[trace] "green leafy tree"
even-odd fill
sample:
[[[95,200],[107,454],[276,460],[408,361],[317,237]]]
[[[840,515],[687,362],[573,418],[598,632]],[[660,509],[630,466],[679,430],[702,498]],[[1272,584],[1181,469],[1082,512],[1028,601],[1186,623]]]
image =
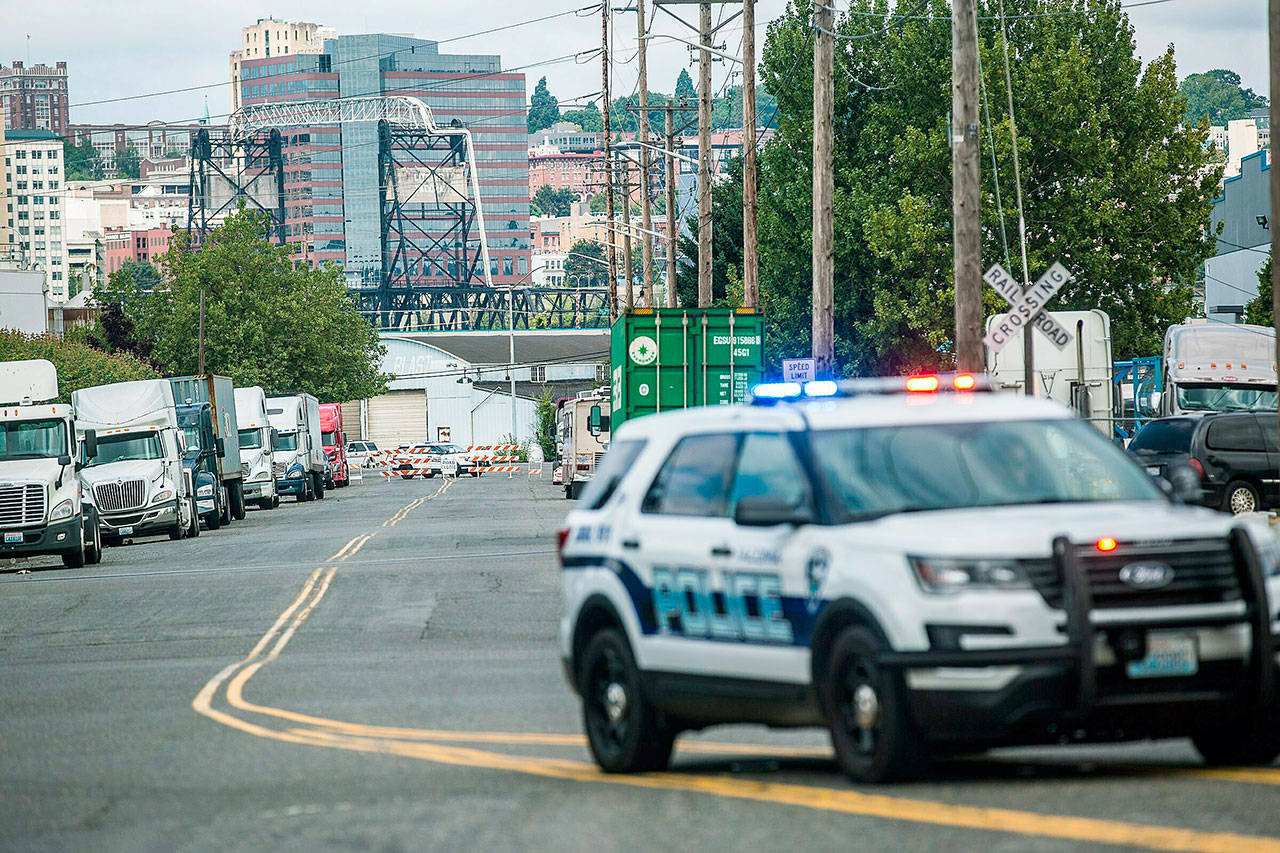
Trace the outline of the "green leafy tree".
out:
[[[579,127],[582,131],[590,133],[600,133],[603,129],[603,117],[601,111],[594,104],[590,104],[585,107],[565,112],[561,117],[561,120],[573,123]]]
[[[97,151],[87,139],[78,145],[70,139],[63,139],[65,176],[67,180],[97,180],[103,178],[103,170],[101,161]]]
[[[35,359],[47,359],[57,367],[60,402],[69,402],[71,393],[84,388],[117,382],[156,378],[161,376],[152,366],[128,354],[102,352],[82,341],[50,335],[29,335],[13,330],[0,330],[0,361]]]
[[[557,411],[555,398],[550,389],[546,387],[535,401],[536,405],[537,429],[536,440],[542,451],[542,460],[549,462],[556,457],[557,443],[555,433]]]
[[[117,174],[122,177],[134,180],[139,179],[140,175],[141,158],[139,153],[133,145],[128,145],[123,152],[117,152],[115,159]]]
[[[713,99],[712,118],[712,128],[718,130],[742,127],[742,86],[737,85],[729,87],[722,96]],[[756,95],[756,130],[772,127],[777,110],[777,100],[762,86],[757,86]]]
[[[1273,312],[1273,293],[1271,277],[1272,273],[1272,256],[1268,255],[1266,260],[1258,272],[1258,295],[1246,305],[1246,321],[1251,324],[1270,327],[1274,325]]]
[[[572,204],[576,199],[575,194],[569,188],[554,189],[549,185],[544,184],[539,188],[530,202],[530,212],[536,216],[569,216]]]
[[[115,295],[133,320],[138,333],[153,342],[152,358],[170,375],[194,374],[198,367],[198,335],[201,291],[205,297],[205,370],[232,377],[237,385],[260,385],[270,394],[309,392],[325,401],[340,402],[371,397],[385,390],[387,377],[378,371],[384,350],[372,325],[358,313],[338,267],[329,264],[318,269],[292,263],[290,248],[266,242],[264,215],[242,209],[222,223],[197,250],[183,234],[176,234],[168,252],[159,258],[165,284],[147,293],[132,280],[119,282]]]
[[[557,99],[550,94],[545,75],[539,80],[531,97],[527,117],[527,129],[530,134],[550,127],[561,118]]]
[[[1197,125],[1206,118],[1211,125],[1224,125],[1231,120],[1247,118],[1251,111],[1268,107],[1268,99],[1242,86],[1239,74],[1228,69],[1215,69],[1207,72],[1188,75],[1181,83],[1180,90],[1187,101],[1184,122],[1188,125]]]
[[[594,241],[578,240],[570,248],[564,264],[565,280],[566,285],[578,287],[608,287],[608,275],[607,262],[604,247]]]
[[[1006,0],[1031,278],[1059,259],[1077,276],[1050,305],[1055,309],[1101,308],[1111,316],[1116,359],[1158,352],[1165,327],[1188,316],[1194,271],[1213,248],[1204,230],[1220,172],[1207,168],[1206,131],[1182,125],[1186,100],[1178,93],[1171,50],[1144,67],[1135,54],[1133,31],[1117,0],[1093,0],[1087,15],[1042,13],[1079,9],[1071,0]],[[950,149],[947,130],[951,76],[949,5],[943,0],[926,0],[914,18],[887,18],[879,0],[855,0],[836,26],[849,38],[839,42],[835,112],[835,318],[837,363],[844,374],[894,373],[952,365],[953,313]],[[776,357],[808,354],[810,332],[812,91],[812,24],[808,4],[794,4],[769,26],[761,78],[778,101],[777,134],[761,155],[761,286],[771,319],[769,352]],[[979,3],[979,40],[1004,203],[1002,223],[996,206],[985,126],[982,179],[983,264],[1000,261],[1019,277],[1009,118],[1004,104],[1003,54],[995,0]],[[1006,308],[989,290],[984,296],[988,316]],[[1006,256],[1000,236],[1002,225],[1012,249]]]
[[[683,102],[691,104],[696,103],[697,97],[697,93],[691,78],[687,69],[682,69],[677,79],[674,96],[675,102],[679,103]]]

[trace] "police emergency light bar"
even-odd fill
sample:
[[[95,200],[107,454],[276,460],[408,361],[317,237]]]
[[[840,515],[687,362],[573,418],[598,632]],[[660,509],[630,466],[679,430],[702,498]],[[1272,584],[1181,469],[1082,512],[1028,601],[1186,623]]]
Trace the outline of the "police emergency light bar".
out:
[[[755,386],[751,391],[751,404],[756,405],[772,405],[779,402],[811,399],[853,397],[866,395],[919,394],[989,392],[995,390],[987,377],[964,373],[946,373],[903,377],[886,377],[835,381],[829,380],[817,380],[804,383],[789,382],[765,383]]]

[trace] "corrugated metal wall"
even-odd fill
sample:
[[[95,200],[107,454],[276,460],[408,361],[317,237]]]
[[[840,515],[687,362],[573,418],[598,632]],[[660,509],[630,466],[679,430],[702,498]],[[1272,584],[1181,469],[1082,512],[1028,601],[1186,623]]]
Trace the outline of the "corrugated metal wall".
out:
[[[360,401],[353,401],[341,404],[343,428],[348,441],[364,439],[361,429],[360,414]]]

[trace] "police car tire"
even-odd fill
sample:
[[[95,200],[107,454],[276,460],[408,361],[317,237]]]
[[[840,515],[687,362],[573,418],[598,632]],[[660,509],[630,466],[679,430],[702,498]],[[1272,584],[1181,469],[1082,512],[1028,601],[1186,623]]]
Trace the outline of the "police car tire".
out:
[[[608,628],[597,632],[588,643],[582,658],[579,689],[582,698],[583,722],[591,752],[597,763],[605,772],[625,773],[663,770],[668,766],[674,743],[675,732],[661,720],[658,713],[642,694],[639,671],[624,635],[616,629]],[[610,723],[603,702],[603,691],[614,684],[624,691],[625,709],[620,723]]]
[[[833,746],[842,769],[856,782],[878,783],[908,780],[920,776],[927,762],[927,754],[920,734],[912,723],[907,706],[905,682],[899,673],[876,667],[873,656],[883,646],[877,637],[864,626],[851,626],[843,630],[833,641],[819,688],[819,693],[829,725]],[[865,748],[850,727],[851,704],[859,686],[864,684],[873,688],[878,708],[870,749]]]
[[[1253,719],[1237,721],[1220,720],[1214,728],[1201,731],[1192,737],[1193,744],[1208,765],[1244,765],[1261,766],[1270,765],[1280,754],[1280,724],[1273,713]]]

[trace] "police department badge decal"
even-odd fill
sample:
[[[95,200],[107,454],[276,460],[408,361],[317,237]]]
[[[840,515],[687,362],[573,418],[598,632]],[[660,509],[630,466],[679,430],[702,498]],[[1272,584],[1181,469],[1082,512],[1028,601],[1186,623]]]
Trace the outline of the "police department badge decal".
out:
[[[826,549],[818,549],[810,557],[806,566],[806,577],[808,584],[808,590],[807,607],[810,614],[816,613],[822,602],[818,595],[828,576],[830,556]]]

